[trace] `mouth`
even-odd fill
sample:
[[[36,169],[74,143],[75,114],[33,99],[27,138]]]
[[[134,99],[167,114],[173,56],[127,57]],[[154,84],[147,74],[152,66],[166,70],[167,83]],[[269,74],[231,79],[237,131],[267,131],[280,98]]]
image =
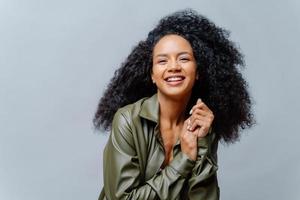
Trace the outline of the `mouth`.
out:
[[[179,82],[184,80],[186,78],[183,76],[175,75],[177,76],[170,76],[164,79],[165,81],[170,82]]]
[[[185,78],[184,76],[179,75],[176,75],[172,76],[168,76],[168,77],[164,79],[168,85],[174,87],[174,86],[178,86],[182,84]]]

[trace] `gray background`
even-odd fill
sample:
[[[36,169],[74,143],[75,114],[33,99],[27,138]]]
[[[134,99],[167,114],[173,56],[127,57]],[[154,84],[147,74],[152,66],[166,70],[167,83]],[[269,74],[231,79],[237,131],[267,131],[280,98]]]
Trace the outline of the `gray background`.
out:
[[[300,200],[300,165],[298,144],[300,140],[298,128],[299,122],[299,68],[300,4],[298,0],[272,1],[205,0],[185,1],[150,1],[50,0],[0,0],[0,200],[63,199],[96,199],[102,186],[102,152],[108,136],[94,131],[91,122],[99,99],[114,71],[126,57],[134,45],[148,33],[162,16],[182,8],[193,8],[205,15],[217,24],[231,31],[231,39],[237,42],[245,55],[247,66],[243,72],[250,86],[250,91],[255,101],[254,108],[258,125],[244,133],[241,141],[233,145],[221,145],[219,151],[219,177],[222,200],[283,200]]]

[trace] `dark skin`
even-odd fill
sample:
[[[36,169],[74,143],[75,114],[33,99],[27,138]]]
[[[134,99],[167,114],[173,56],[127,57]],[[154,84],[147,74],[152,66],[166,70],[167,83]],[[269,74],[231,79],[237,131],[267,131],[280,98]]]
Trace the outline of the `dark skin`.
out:
[[[196,61],[194,57],[192,48],[188,41],[177,35],[166,35],[158,41],[153,50],[153,64],[151,77],[157,88],[158,99],[160,107],[160,130],[162,139],[164,144],[165,154],[165,160],[163,165],[167,165],[173,158],[173,148],[178,139],[180,140],[181,150],[184,153],[192,160],[196,160],[197,154],[197,141],[198,139],[207,135],[214,118],[213,112],[208,108],[206,104],[199,99],[190,112],[191,116],[185,119],[184,115],[188,101],[189,101],[195,81],[198,77],[196,70]]]

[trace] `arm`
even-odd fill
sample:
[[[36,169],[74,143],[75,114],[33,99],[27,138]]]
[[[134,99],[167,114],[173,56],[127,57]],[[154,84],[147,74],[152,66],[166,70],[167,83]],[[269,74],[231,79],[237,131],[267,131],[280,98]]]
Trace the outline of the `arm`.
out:
[[[188,173],[193,169],[195,162],[188,158],[187,154],[180,153],[161,171],[153,176],[152,178],[145,182],[141,182],[139,176],[142,174],[140,170],[139,161],[136,153],[130,126],[126,116],[118,111],[114,117],[111,134],[104,151],[104,188],[105,194],[108,198],[113,200],[126,199],[142,199],[147,200],[158,199],[174,199],[178,197]]]
[[[214,131],[202,138],[198,138],[198,151],[196,163],[193,169],[192,174],[188,182],[189,184],[188,195],[190,200],[202,199],[217,200],[219,199],[219,190],[217,180],[216,172],[218,168],[216,159],[215,158],[217,148],[213,148],[212,149],[213,145],[217,145],[216,137]]]
[[[217,176],[216,172],[218,167],[217,164],[217,151],[218,139],[216,138],[216,134],[212,131],[211,127],[214,117],[212,112],[201,99],[198,99],[197,104],[193,107],[191,111],[190,124],[189,129],[197,134],[198,138],[196,163],[193,169],[191,176],[188,180],[189,186],[187,192],[190,200],[202,199],[213,200],[219,200],[219,190],[217,180]]]

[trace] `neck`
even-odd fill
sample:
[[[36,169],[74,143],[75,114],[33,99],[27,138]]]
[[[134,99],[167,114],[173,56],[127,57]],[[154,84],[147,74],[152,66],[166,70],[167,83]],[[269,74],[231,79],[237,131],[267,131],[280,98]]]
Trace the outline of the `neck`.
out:
[[[183,123],[185,119],[185,112],[188,102],[190,98],[191,94],[185,96],[181,98],[171,98],[164,95],[160,93],[158,93],[158,100],[160,108],[160,120],[162,123],[163,121],[166,126],[170,128],[175,127]]]

